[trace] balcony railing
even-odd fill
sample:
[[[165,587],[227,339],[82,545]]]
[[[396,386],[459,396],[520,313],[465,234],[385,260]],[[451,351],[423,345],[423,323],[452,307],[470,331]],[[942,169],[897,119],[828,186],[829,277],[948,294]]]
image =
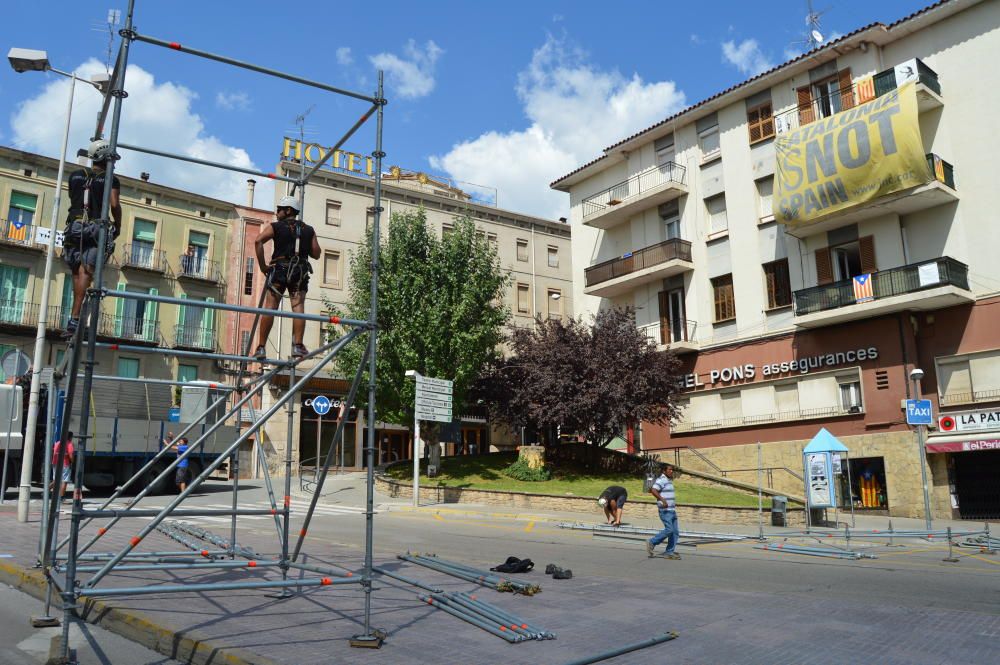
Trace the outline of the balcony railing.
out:
[[[154,320],[143,317],[119,316],[107,314],[102,314],[99,324],[99,333],[102,337],[145,344],[160,345],[160,336],[158,322]]]
[[[175,348],[191,349],[209,351],[214,351],[216,347],[216,332],[214,328],[180,324],[175,327],[174,344]]]
[[[954,178],[954,171],[953,167],[950,163],[945,161],[935,154],[931,153],[925,155],[932,177],[936,180],[944,184],[953,190],[956,189]]]
[[[35,234],[35,225],[28,223],[19,223],[12,220],[0,219],[0,243],[39,250],[40,246],[36,245],[34,238]]]
[[[151,248],[143,245],[134,244],[124,245],[121,255],[121,267],[126,268],[134,268],[164,273],[166,272],[168,266],[165,251]]]
[[[627,254],[622,257],[609,260],[585,269],[585,286],[588,287],[674,260],[691,261],[691,242],[675,238]]]
[[[696,334],[698,325],[696,321],[683,319],[678,322],[675,322],[668,326],[665,326],[658,322],[641,326],[639,328],[650,340],[659,345],[668,345],[673,343],[688,342],[693,342],[697,341]]]
[[[916,74],[918,82],[922,84],[939,95],[941,94],[941,88],[937,73],[930,68],[920,60],[916,58],[917,70]],[[894,68],[876,74],[873,78],[875,89],[875,96],[879,97],[897,88],[898,86]]]
[[[968,266],[950,257],[943,257],[936,260],[876,272],[871,275],[873,296],[875,300],[912,293],[943,286],[954,286],[968,291]],[[828,284],[794,291],[795,315],[800,316],[857,304],[853,278]]]
[[[847,408],[840,406],[834,406],[802,410],[778,412],[752,416],[740,416],[699,421],[681,421],[671,424],[672,433],[679,433],[749,426],[758,426],[768,424],[811,419],[836,417],[861,414],[864,410],[858,406]]]
[[[71,308],[58,305],[49,305],[46,320],[46,329],[54,331],[60,331],[65,330],[71,315]]]
[[[992,389],[988,390],[980,390],[958,393],[946,393],[940,396],[940,402],[941,406],[950,406],[958,404],[964,404],[980,402],[995,402],[1000,401],[1000,389]]]
[[[218,282],[220,278],[219,263],[201,257],[182,254],[179,258],[179,276],[207,281]]]
[[[32,328],[37,327],[39,306],[35,304],[18,300],[0,300],[0,325],[17,327]]]
[[[612,207],[626,203],[631,199],[638,197],[654,188],[671,182],[681,185],[685,184],[686,168],[673,162],[667,162],[650,168],[583,200],[583,215],[584,219],[600,214]]]

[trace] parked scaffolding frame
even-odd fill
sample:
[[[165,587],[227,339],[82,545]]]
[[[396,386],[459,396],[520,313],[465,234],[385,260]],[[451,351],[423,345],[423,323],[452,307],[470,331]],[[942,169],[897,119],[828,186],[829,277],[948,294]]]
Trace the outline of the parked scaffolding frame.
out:
[[[81,598],[176,592],[276,588],[289,595],[292,588],[359,583],[364,593],[363,632],[351,639],[352,646],[380,646],[384,636],[371,626],[373,564],[375,412],[379,255],[382,186],[384,99],[383,71],[378,72],[376,93],[368,95],[138,33],[134,21],[136,0],[129,0],[120,46],[93,138],[101,138],[110,112],[111,119],[107,139],[112,153],[124,149],[289,183],[304,210],[305,184],[368,120],[375,118],[374,174],[370,306],[367,320],[265,309],[217,302],[202,303],[208,309],[253,314],[255,330],[261,315],[340,325],[348,332],[298,360],[265,359],[261,366],[270,368],[244,381],[247,364],[259,362],[243,347],[242,355],[186,351],[97,343],[98,321],[104,297],[184,305],[180,298],[104,289],[105,255],[98,251],[93,284],[83,301],[79,326],[69,341],[64,376],[66,399],[59,432],[69,431],[73,414],[73,399],[82,378],[82,394],[90,395],[94,381],[114,378],[94,375],[96,352],[99,348],[239,362],[240,369],[233,386],[216,386],[225,392],[177,436],[182,437],[205,419],[201,434],[160,475],[122,508],[111,506],[123,492],[163,462],[172,449],[164,447],[97,509],[84,508],[81,489],[88,452],[89,409],[80,409],[77,445],[72,467],[73,493],[68,535],[60,542],[57,534],[59,506],[57,500],[45,503],[39,556],[48,582],[49,599],[58,592],[63,602],[62,655],[65,662],[73,662],[68,638]],[[150,44],[369,103],[368,107],[327,154],[307,171],[304,163],[297,177],[270,173],[119,142],[129,50],[134,42]],[[368,340],[345,402],[348,409],[353,405],[367,373],[367,436],[364,451],[367,469],[364,567],[362,577],[297,561],[334,455],[329,452],[321,469],[316,489],[293,549],[290,540],[291,431],[294,426],[294,397],[352,341],[366,336]],[[271,509],[240,509],[238,481],[233,480],[232,509],[180,508],[187,498],[230,457],[234,479],[238,474],[238,449],[287,404],[289,436],[285,448],[285,484],[282,506],[278,505],[266,461],[261,459]],[[226,422],[249,404],[252,423],[177,496],[163,509],[136,508],[143,498]],[[99,586],[100,581],[117,570],[234,569],[259,566],[279,568],[281,580],[198,583],[128,587]],[[236,542],[236,518],[240,515],[273,515],[282,554],[275,560],[261,560]],[[232,515],[231,538],[211,541],[222,549],[197,551],[196,544],[177,531],[191,532],[176,524],[162,525],[169,516]],[[116,552],[86,553],[96,542],[123,519],[142,518],[142,527]],[[141,541],[158,529],[203,557],[202,561],[177,560],[178,552],[138,552]],[[288,390],[262,413],[256,415],[251,402],[281,369],[288,370]],[[111,188],[104,188],[98,227],[97,247],[107,247]],[[81,547],[81,531],[95,519],[112,519]],[[231,398],[234,402],[225,415],[210,424],[207,419]],[[324,577],[288,579],[289,570],[317,573]],[[61,445],[51,466],[62,469],[66,450]],[[104,182],[113,182],[115,163],[109,159]],[[306,360],[317,360],[299,376],[295,370]],[[342,435],[346,419],[340,418],[335,438]],[[256,446],[259,458],[264,456],[263,447]],[[150,379],[150,383],[174,383]]]

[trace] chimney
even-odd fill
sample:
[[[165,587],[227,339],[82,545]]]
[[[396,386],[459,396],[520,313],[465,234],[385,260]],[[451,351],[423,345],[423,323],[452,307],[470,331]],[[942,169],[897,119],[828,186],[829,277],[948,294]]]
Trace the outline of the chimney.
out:
[[[255,187],[256,181],[251,178],[247,180],[247,207],[254,208],[254,199]]]
[[[141,180],[144,182],[148,182],[151,175],[147,172],[142,172],[140,175]]]

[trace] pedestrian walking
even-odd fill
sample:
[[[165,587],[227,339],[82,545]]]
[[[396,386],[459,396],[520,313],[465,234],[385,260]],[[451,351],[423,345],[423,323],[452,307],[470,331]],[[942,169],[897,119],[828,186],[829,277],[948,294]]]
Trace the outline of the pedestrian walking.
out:
[[[610,486],[602,492],[598,499],[598,504],[603,508],[605,515],[607,524],[615,526],[621,526],[623,509],[628,497],[627,491],[624,487],[618,486]]]
[[[674,470],[672,465],[665,463],[661,463],[661,474],[651,487],[650,492],[656,499],[660,518],[664,526],[663,530],[647,541],[646,548],[649,556],[654,557],[655,547],[665,540],[667,541],[665,553],[667,559],[681,559],[680,555],[675,550],[679,536],[679,527],[676,512],[675,490],[672,481]]]
[[[61,501],[64,497],[66,486],[71,480],[72,466],[75,451],[73,444],[73,432],[69,431],[63,439],[63,441],[56,441],[53,446],[52,459],[52,479],[50,483],[50,491],[54,491],[55,483],[60,481],[60,487],[58,496]],[[61,470],[57,469],[58,459],[60,449],[65,442],[65,451],[63,459],[63,465]]]
[[[189,478],[189,458],[183,458],[178,464],[175,474],[175,483],[181,492],[185,491]],[[181,437],[172,445],[176,450],[178,457],[182,456],[188,449],[188,441],[187,437]]]
[[[286,290],[289,295],[292,312],[304,313],[305,298],[312,269],[309,259],[319,259],[322,254],[314,228],[297,219],[300,212],[300,204],[294,196],[284,196],[277,202],[276,215],[278,221],[266,226],[255,242],[255,250],[260,269],[269,276],[264,306],[269,309],[277,309]],[[303,343],[305,320],[295,318],[292,322],[292,358],[297,359],[307,355],[308,351]],[[273,322],[273,316],[262,316],[257,347],[253,356],[262,361],[266,356],[266,345]],[[265,258],[264,245],[268,242],[273,242],[272,258],[269,265]]]

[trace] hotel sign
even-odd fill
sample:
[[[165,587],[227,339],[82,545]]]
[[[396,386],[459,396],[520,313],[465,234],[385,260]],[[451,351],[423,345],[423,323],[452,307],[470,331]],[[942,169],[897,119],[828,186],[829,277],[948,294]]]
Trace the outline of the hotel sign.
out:
[[[982,410],[943,414],[938,418],[938,427],[941,432],[956,432],[979,431],[1000,430],[1000,409]]]
[[[869,360],[878,359],[878,348],[873,346],[845,351],[802,357],[778,363],[766,364],[760,367],[752,363],[709,370],[707,384],[699,379],[705,374],[691,373],[683,376],[682,388],[695,388],[707,385],[723,384],[754,379],[759,371],[762,376],[767,379],[793,373],[806,374],[814,370]]]
[[[373,157],[336,149],[325,165],[336,170],[351,172],[370,177],[374,176],[374,162]],[[303,144],[300,140],[284,137],[282,153],[282,160],[294,160],[307,164],[315,164],[322,161],[331,150],[316,143]]]

